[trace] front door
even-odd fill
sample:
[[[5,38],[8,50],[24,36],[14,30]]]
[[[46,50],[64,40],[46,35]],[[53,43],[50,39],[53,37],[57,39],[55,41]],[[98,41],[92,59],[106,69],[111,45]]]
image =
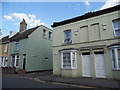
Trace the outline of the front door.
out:
[[[104,53],[102,52],[96,52],[94,56],[95,64],[95,69],[96,77],[99,78],[106,78],[105,69],[105,62]]]
[[[91,77],[91,64],[90,53],[89,52],[87,53],[82,53],[82,73],[83,77]]]

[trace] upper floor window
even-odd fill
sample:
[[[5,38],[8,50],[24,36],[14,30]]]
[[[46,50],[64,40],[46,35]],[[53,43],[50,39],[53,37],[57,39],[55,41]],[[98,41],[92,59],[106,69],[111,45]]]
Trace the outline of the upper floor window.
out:
[[[114,31],[114,35],[116,36],[120,36],[120,19],[115,20],[113,21]]]
[[[67,43],[72,43],[71,34],[71,30],[65,30],[64,33],[64,38],[65,36],[64,43],[69,44]]]
[[[112,64],[112,68],[115,70],[120,70],[120,48],[112,48],[111,50],[110,48],[111,52]]]
[[[48,38],[51,39],[52,39],[52,32],[49,32]]]
[[[19,48],[19,42],[16,42],[15,44],[15,48],[18,52]]]
[[[43,36],[46,37],[47,32],[44,28],[43,31]]]
[[[5,44],[4,48],[4,52],[7,52],[8,48],[8,44]]]

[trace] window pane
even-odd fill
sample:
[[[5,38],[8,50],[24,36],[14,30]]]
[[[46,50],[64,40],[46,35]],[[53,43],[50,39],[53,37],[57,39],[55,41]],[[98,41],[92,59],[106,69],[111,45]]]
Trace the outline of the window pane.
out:
[[[68,68],[66,69],[71,68],[71,64],[70,53],[63,53],[63,68]]]
[[[46,32],[45,28],[44,30],[43,28],[43,36],[45,36]]]
[[[17,55],[16,58],[16,66],[19,66],[19,55]]]
[[[48,38],[51,39],[52,37],[52,33],[50,31],[49,34]]]
[[[66,53],[63,53],[63,60],[67,59],[66,58]]]
[[[16,50],[20,49],[19,48],[19,44],[20,43],[16,42]]]
[[[73,65],[73,67],[76,67],[75,55],[75,52],[73,52],[72,56],[73,54],[73,61],[72,59]]]
[[[19,64],[19,59],[17,59],[16,62],[16,66],[20,65]]]
[[[67,30],[63,33],[65,34],[65,38],[70,38],[71,36],[71,31],[69,30]]]
[[[66,53],[66,58],[69,59],[70,59],[70,53]]]
[[[73,52],[73,59],[75,59],[75,52]]]
[[[15,56],[12,56],[12,64],[11,64],[14,68],[15,60]]]
[[[77,61],[73,60],[73,67],[76,67],[76,62]]]
[[[120,36],[120,29],[115,29],[115,34],[116,36]]]
[[[12,56],[12,58],[15,58],[15,56]]]
[[[120,69],[120,49],[118,49],[118,65]]]
[[[120,28],[120,20],[116,20],[114,21],[113,22],[114,28]]]
[[[112,51],[112,56],[113,68],[116,68],[116,64],[115,57],[115,53],[113,49]]]
[[[68,30],[64,31],[65,38],[64,43],[71,43],[71,30]]]
[[[19,59],[19,55],[17,55],[17,59]]]

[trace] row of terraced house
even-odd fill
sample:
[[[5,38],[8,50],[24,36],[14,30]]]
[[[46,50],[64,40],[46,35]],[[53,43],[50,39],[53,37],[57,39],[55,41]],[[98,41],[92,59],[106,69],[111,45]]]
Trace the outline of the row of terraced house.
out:
[[[69,77],[73,78],[78,77],[90,77],[94,79],[97,78],[113,79],[120,80],[120,5],[98,11],[94,12],[87,13],[81,16],[59,22],[55,22],[50,26],[54,29],[52,30],[45,26],[41,25],[30,29],[26,29],[27,25],[27,24],[23,18],[23,20],[20,24],[20,29],[18,33],[13,32],[8,36],[2,38],[0,43],[0,47],[2,48],[0,55],[0,59],[1,67],[15,67],[15,71],[23,70],[27,72],[35,71],[48,70],[53,70],[53,75],[64,77]]]

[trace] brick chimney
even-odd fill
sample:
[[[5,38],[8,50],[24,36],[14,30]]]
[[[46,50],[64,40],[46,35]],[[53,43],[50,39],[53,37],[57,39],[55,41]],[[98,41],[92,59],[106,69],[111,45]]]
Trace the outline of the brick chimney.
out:
[[[23,20],[20,24],[20,28],[19,32],[21,32],[27,29],[27,22],[26,24],[25,19],[23,19]]]

